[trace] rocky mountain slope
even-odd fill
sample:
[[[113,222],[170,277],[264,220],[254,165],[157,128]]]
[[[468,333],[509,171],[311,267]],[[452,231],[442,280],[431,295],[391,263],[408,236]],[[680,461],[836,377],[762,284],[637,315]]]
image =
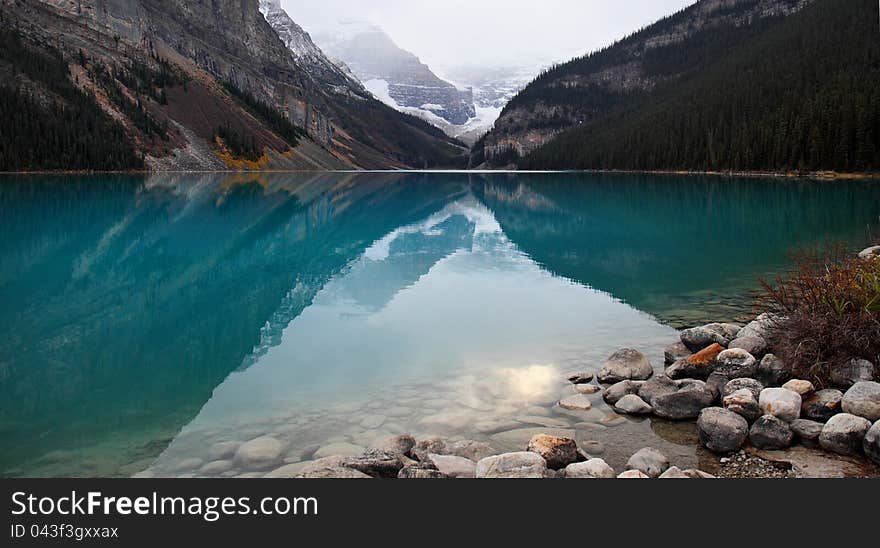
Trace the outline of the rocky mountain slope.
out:
[[[359,22],[347,22],[342,24],[338,33],[317,35],[316,40],[329,55],[345,63],[353,72],[376,96],[401,109],[416,109],[418,114],[429,119],[439,118],[453,125],[463,125],[476,115],[472,90],[459,88],[437,76],[413,54],[400,48],[381,28],[371,24]]]
[[[0,73],[19,75],[13,80],[4,78],[2,105],[27,105],[37,116],[52,109],[69,110],[74,103],[93,101],[103,114],[102,122],[121,127],[126,140],[139,160],[125,160],[126,168],[170,169],[294,169],[426,167],[457,165],[464,150],[440,131],[418,119],[405,116],[373,99],[346,75],[320,56],[302,49],[298,55],[286,45],[260,12],[259,0],[217,0],[210,2],[188,2],[181,0],[2,0],[1,29],[42,61],[26,68],[15,58],[0,59]],[[73,100],[56,93],[57,78],[44,79],[40,68],[46,60],[56,60],[67,66],[66,79],[79,90]],[[4,150],[0,156],[13,161],[2,169],[41,169],[47,166],[38,157],[26,165],[14,164],[20,150]],[[32,128],[29,138],[35,147],[51,152],[52,144],[41,141],[40,128]]]
[[[673,86],[697,74],[709,64],[728,55],[728,49],[746,43],[763,21],[774,21],[798,12],[815,0],[701,0],[693,5],[646,28],[602,50],[554,67],[537,78],[507,105],[492,131],[475,148],[471,164],[508,165],[529,154],[565,131],[589,122],[629,103],[636,97],[651,93],[666,86]]]
[[[308,71],[309,75],[323,84],[343,93],[348,92],[364,96],[364,88],[356,78],[326,56],[314,42],[308,33],[292,19],[282,7],[280,0],[259,0],[260,11],[285,45],[293,54],[297,63]]]

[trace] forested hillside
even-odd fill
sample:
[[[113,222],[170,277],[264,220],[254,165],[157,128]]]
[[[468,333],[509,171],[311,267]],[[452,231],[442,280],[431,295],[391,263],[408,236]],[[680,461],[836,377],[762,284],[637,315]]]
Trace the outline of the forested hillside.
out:
[[[58,51],[46,46],[40,50],[25,45],[17,33],[10,29],[0,29],[0,74],[3,78],[0,84],[0,126],[0,171],[12,171],[42,169],[101,170],[139,169],[144,165],[121,126],[102,111],[93,97],[79,90],[69,79],[68,67]],[[38,87],[42,93],[34,92]]]
[[[0,111],[4,122],[0,132],[0,171],[67,170],[299,170],[463,167],[467,159],[467,147],[415,117],[404,115],[376,100],[315,49],[307,60],[293,53],[260,13],[258,0],[215,0],[208,2],[169,0],[0,0]]]
[[[595,115],[517,161],[522,169],[578,169],[811,171],[826,170],[855,172],[880,170],[880,24],[876,0],[816,0],[794,14],[763,19],[745,27],[717,28],[675,46],[649,50],[643,65],[648,75],[676,72],[687,66],[694,68],[683,76],[642,89],[617,94],[600,87],[587,91],[556,86],[533,85],[518,99],[587,104]],[[601,62],[601,57],[615,54],[614,48],[559,68],[552,78],[559,82],[560,72],[582,70],[584,64]]]

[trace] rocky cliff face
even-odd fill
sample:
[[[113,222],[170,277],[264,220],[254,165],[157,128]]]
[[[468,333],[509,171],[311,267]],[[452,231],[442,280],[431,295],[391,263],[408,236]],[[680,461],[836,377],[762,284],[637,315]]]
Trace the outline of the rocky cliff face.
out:
[[[748,26],[757,19],[789,15],[798,11],[814,0],[701,0],[695,4],[599,52],[555,67],[537,78],[509,103],[490,132],[472,156],[472,164],[486,162],[490,165],[505,165],[513,158],[525,156],[565,131],[588,121],[624,100],[627,94],[649,91],[660,82],[671,82],[681,77],[701,61],[695,58],[690,66],[680,67],[658,62],[667,50],[699,40],[701,35],[715,28]]]
[[[284,44],[293,53],[296,63],[305,68],[310,76],[322,84],[329,87],[339,93],[351,93],[365,96],[365,91],[359,81],[342,67],[330,60],[313,41],[308,33],[300,26],[284,11],[279,0],[259,0],[260,11]]]
[[[287,20],[286,44],[261,13],[259,0],[206,0],[197,2],[178,0],[3,0],[4,9],[33,44],[52,43],[71,62],[71,76],[92,92],[114,117],[120,118],[132,133],[140,133],[126,114],[130,105],[105,99],[121,95],[161,126],[171,128],[166,144],[151,146],[147,135],[134,135],[153,169],[182,167],[285,168],[324,168],[349,166],[375,168],[431,165],[451,162],[459,152],[456,146],[378,103],[323,56],[299,26]],[[234,132],[248,148],[264,151],[263,157],[242,161],[216,137],[219,125]],[[173,73],[179,85],[165,89],[139,82],[133,86],[132,76],[147,72]],[[306,131],[308,138],[292,144],[291,132],[275,114]],[[276,1],[264,5],[268,13],[275,13]],[[396,141],[388,138],[388,133],[410,137]]]
[[[476,115],[473,93],[471,89],[460,89],[438,77],[413,54],[400,48],[383,30],[373,25],[361,23],[346,23],[338,34],[321,36],[317,39],[327,53],[345,63],[362,83],[384,82],[380,96],[387,92],[386,100],[390,98],[398,106],[407,109],[420,109],[436,115],[454,125],[462,125]]]

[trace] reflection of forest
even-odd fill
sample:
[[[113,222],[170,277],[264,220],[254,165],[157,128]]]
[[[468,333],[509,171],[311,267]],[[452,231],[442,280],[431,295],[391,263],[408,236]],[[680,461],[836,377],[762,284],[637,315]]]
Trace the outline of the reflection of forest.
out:
[[[846,242],[857,250],[865,246],[871,232],[879,234],[880,190],[875,182],[823,183],[804,181],[629,175],[533,175],[524,180],[490,179],[474,191],[493,212],[506,235],[521,249],[549,271],[606,292],[665,321],[678,321],[679,307],[687,305],[689,296],[697,301],[722,295],[741,295],[747,303],[750,291],[758,286],[758,277],[785,269],[791,252],[825,242]]]
[[[446,254],[474,244],[474,221],[457,214],[444,217],[441,239],[420,232],[400,233],[391,242],[386,261],[354,263],[372,244],[401,227],[423,222],[470,193],[489,208],[511,242],[550,272],[603,291],[661,319],[674,322],[680,309],[698,309],[706,295],[733,294],[755,286],[756,275],[786,267],[785,252],[823,240],[843,240],[862,247],[870,231],[879,234],[880,188],[872,184],[597,175],[282,174],[270,175],[55,178],[8,178],[0,181],[0,433],[0,475],[54,471],[36,460],[47,452],[114,442],[114,451],[99,468],[80,468],[82,474],[126,473],[125,464],[157,455],[184,424],[188,424],[230,371],[249,365],[311,301],[328,280],[349,265],[355,274],[348,296],[366,308],[383,306],[399,289],[414,282]],[[24,461],[32,468],[15,470]]]
[[[4,236],[0,245],[0,295],[5,304],[0,311],[0,424],[4,440],[1,466],[40,456],[47,448],[67,449],[125,432],[144,431],[144,445],[157,436],[167,439],[194,416],[216,386],[260,343],[262,329],[269,319],[281,327],[301,312],[321,286],[369,245],[397,227],[426,217],[462,193],[465,185],[452,179],[427,185],[417,176],[379,175],[357,176],[324,175],[220,176],[138,179],[127,178],[24,180],[5,181],[0,188],[0,222]]]

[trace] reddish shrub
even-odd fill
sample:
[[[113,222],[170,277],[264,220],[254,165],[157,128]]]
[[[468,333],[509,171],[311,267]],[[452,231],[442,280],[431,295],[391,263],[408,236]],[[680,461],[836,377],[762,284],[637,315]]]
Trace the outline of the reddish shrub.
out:
[[[828,385],[831,371],[855,358],[864,358],[880,366],[880,259],[863,260],[836,249],[828,254],[810,253],[797,256],[797,269],[787,276],[777,278],[775,283],[762,282],[765,292],[760,303],[778,318],[772,330],[771,345],[777,355],[792,364],[796,375],[822,385]]]

